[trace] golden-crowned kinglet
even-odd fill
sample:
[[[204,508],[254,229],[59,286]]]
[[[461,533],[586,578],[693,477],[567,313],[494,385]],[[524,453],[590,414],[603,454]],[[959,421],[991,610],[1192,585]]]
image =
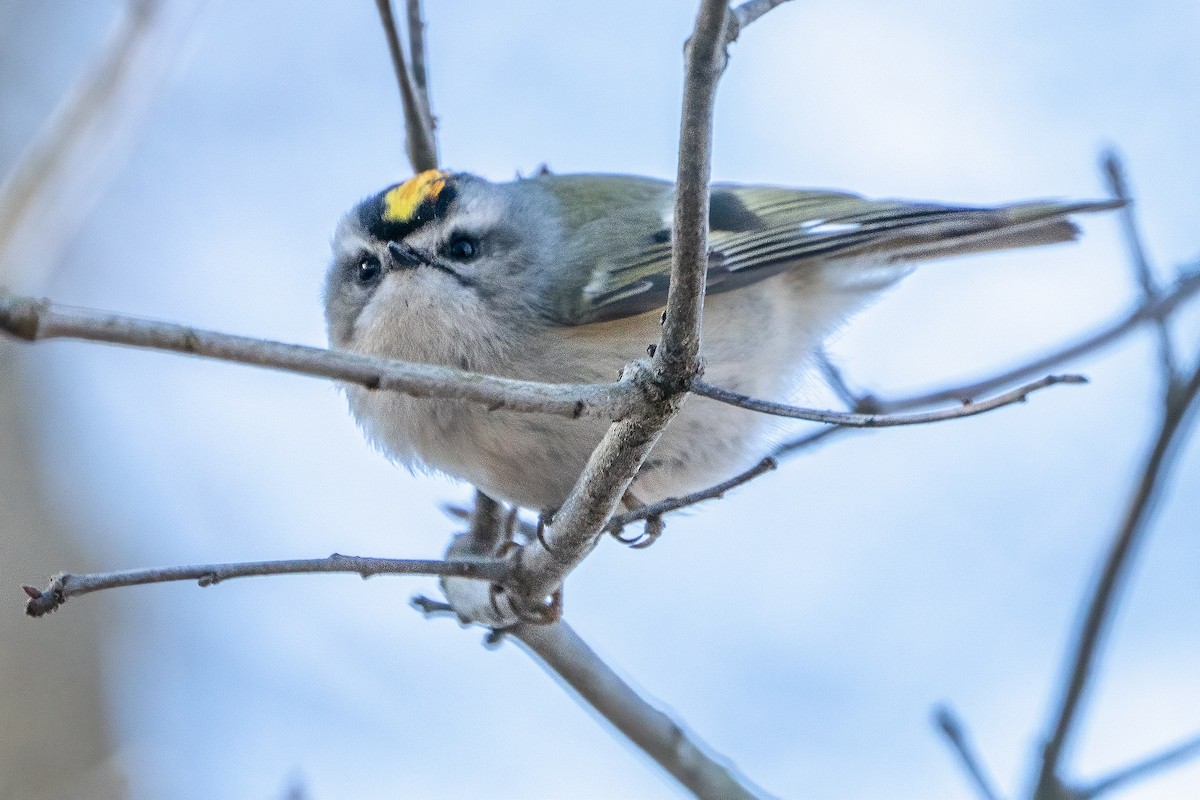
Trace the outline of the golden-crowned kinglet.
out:
[[[469,174],[428,171],[361,201],[338,226],[324,294],[330,342],[337,349],[543,382],[609,382],[657,340],[668,285],[673,186],[661,180],[617,175],[545,175],[497,184]],[[709,261],[702,350],[707,382],[762,399],[785,397],[814,350],[849,314],[909,272],[913,263],[924,259],[1071,240],[1078,232],[1066,215],[1111,208],[1113,203],[1028,202],[990,208],[870,200],[840,192],[716,184],[711,189]],[[350,386],[350,406],[367,436],[384,454],[404,464],[439,470],[469,482],[493,497],[535,510],[559,508],[608,425],[604,420],[497,411],[469,402],[418,398]],[[771,418],[694,396],[669,425],[631,487],[637,499],[649,502],[718,482],[761,457]]]

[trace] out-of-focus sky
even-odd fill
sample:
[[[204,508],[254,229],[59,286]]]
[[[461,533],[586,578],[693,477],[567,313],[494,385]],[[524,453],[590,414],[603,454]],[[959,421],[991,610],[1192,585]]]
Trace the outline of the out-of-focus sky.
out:
[[[1023,787],[1059,683],[1069,633],[1129,491],[1156,412],[1152,339],[1144,335],[1068,366],[1093,380],[981,418],[842,438],[715,503],[669,521],[665,538],[645,552],[604,542],[566,586],[567,619],[621,672],[770,793],[792,798],[934,798],[971,796],[957,766],[929,723],[932,706],[947,701],[963,714],[989,767],[1008,794]],[[278,798],[294,783],[321,800],[344,797],[649,798],[678,796],[678,789],[574,701],[512,644],[487,652],[479,632],[421,618],[405,604],[413,592],[437,593],[430,580],[317,577],[238,581],[204,591],[184,585],[141,588],[74,601],[107,608],[116,624],[105,659],[119,760],[138,798]],[[1162,276],[1200,251],[1200,6],[1190,0],[1142,3],[802,0],[781,7],[743,33],[718,93],[714,179],[851,189],[869,195],[972,203],[1103,195],[1095,155],[1110,144],[1125,153],[1148,246]],[[324,344],[319,294],[333,225],[358,198],[406,176],[399,105],[373,3],[209,2],[183,43],[187,53],[151,108],[116,175],[64,245],[63,265],[40,291],[58,300],[307,344]],[[99,564],[110,568],[347,553],[436,558],[456,528],[438,506],[470,497],[467,487],[393,467],[363,443],[336,388],[320,381],[180,357],[59,342],[22,350],[44,453],[39,468]],[[431,82],[444,164],[501,180],[536,168],[674,175],[682,47],[696,3],[447,1],[427,4]],[[893,394],[988,374],[1104,322],[1137,297],[1113,217],[1088,218],[1079,244],[930,265],[849,325],[831,348],[855,385]],[[1200,440],[1185,446],[1116,622],[1069,765],[1092,778],[1200,730]],[[4,169],[103,39],[118,2],[0,2]],[[1142,800],[1196,797],[1200,765],[1190,764],[1124,793]],[[1200,321],[1193,312],[1176,326],[1191,358]]]

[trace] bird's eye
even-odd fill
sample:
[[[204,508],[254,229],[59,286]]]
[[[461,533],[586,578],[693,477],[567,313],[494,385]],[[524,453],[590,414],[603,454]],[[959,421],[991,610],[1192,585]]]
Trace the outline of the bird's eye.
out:
[[[368,286],[373,284],[378,281],[381,276],[383,271],[381,261],[376,257],[372,255],[366,255],[360,261],[355,272],[355,278],[358,284],[362,286]]]
[[[446,255],[450,258],[461,261],[469,260],[477,256],[480,252],[480,248],[478,240],[472,237],[465,235],[457,235],[446,244],[444,251]]]

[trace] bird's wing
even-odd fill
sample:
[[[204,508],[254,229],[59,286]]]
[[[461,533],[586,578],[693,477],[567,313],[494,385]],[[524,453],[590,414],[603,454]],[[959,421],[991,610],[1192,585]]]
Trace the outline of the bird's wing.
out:
[[[971,207],[888,200],[876,201],[840,192],[748,186],[714,185],[711,195],[707,292],[713,294],[732,290],[790,269],[834,258],[874,254],[881,263],[901,263],[938,257],[1072,240],[1079,231],[1067,215],[1114,208],[1116,201],[1076,202],[1035,201],[995,207]],[[669,222],[660,227],[648,226],[642,236],[611,238],[632,243],[622,251],[599,253],[565,323],[588,324],[641,314],[665,306],[669,281],[671,250]]]

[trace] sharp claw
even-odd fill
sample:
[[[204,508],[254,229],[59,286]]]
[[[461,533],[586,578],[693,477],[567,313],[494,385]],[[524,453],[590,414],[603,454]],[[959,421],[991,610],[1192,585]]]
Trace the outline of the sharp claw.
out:
[[[632,547],[642,540],[645,536],[642,532],[631,536],[624,536],[621,531],[613,531],[609,534],[616,540],[625,545]]]
[[[654,544],[662,534],[665,527],[661,516],[654,516],[646,519],[643,531],[639,534],[628,537],[622,535],[617,531],[610,533],[615,539],[633,549],[644,549]]]
[[[533,608],[527,608],[522,603],[514,602],[513,598],[503,587],[494,585],[491,590],[491,603],[494,611],[501,617],[515,616],[522,623],[545,625],[557,622],[562,618],[563,602],[563,592],[561,587],[552,594],[543,605]],[[501,607],[501,600],[506,608]],[[501,631],[492,631],[496,633]]]

